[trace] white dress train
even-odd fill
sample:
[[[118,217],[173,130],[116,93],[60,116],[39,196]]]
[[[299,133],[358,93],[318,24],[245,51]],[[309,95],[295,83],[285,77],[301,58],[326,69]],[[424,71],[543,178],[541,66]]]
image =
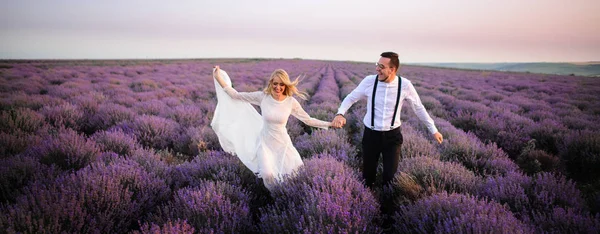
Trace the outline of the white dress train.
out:
[[[326,129],[330,126],[328,122],[312,118],[304,111],[298,101],[293,97],[286,97],[283,101],[278,101],[262,91],[252,92],[238,92],[231,87],[231,81],[226,72],[221,70],[221,76],[229,86],[223,88],[214,80],[217,97],[217,104],[211,126],[216,133],[224,151],[234,154],[252,171],[264,180],[265,186],[270,189],[274,183],[281,181],[285,175],[292,173],[303,164],[301,157],[291,141],[286,128],[288,117],[292,115],[310,126]],[[261,106],[261,116],[250,104]]]

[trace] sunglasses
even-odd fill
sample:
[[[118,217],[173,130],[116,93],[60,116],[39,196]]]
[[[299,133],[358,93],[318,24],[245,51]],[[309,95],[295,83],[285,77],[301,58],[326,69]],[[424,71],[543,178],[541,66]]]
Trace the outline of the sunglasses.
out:
[[[281,83],[277,82],[272,82],[272,85],[275,86],[281,86],[282,87],[286,85],[282,82]]]

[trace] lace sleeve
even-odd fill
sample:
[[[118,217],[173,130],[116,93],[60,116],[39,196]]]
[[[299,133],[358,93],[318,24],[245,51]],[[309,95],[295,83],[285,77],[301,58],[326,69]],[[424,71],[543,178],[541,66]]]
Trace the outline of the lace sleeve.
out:
[[[260,105],[261,102],[265,95],[264,92],[260,91],[252,92],[238,92],[233,88],[230,86],[228,86],[223,89],[232,99],[244,101],[255,105]]]
[[[328,122],[313,118],[308,115],[303,109],[298,101],[294,98],[293,101],[292,111],[291,114],[298,119],[304,123],[310,126],[315,127],[326,129],[331,126],[331,122]]]

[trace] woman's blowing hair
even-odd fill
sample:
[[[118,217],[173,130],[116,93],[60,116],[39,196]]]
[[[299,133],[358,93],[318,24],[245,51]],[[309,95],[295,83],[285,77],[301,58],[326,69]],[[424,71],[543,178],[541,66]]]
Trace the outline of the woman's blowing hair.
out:
[[[308,95],[304,92],[299,91],[296,86],[299,82],[299,77],[298,77],[292,82],[289,77],[289,76],[285,70],[281,69],[276,69],[271,75],[270,80],[269,78],[268,86],[264,89],[264,93],[271,94],[273,89],[273,85],[272,83],[274,78],[277,77],[281,79],[281,80],[285,85],[284,95],[289,96],[296,95],[300,98],[306,100]]]

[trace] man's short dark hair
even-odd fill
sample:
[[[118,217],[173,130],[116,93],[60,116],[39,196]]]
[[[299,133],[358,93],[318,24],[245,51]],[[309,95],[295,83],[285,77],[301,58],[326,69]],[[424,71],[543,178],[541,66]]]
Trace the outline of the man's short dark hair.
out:
[[[398,54],[394,52],[384,52],[380,55],[381,57],[390,58],[390,65],[395,67],[398,71],[399,67],[399,63]]]

